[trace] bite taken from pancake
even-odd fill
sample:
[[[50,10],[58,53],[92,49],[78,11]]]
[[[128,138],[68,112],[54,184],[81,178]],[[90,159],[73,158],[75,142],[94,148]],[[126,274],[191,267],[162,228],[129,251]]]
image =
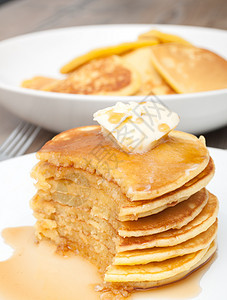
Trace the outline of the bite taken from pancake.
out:
[[[217,197],[205,189],[215,172],[214,162],[210,156],[203,137],[198,138],[190,134],[174,130],[180,120],[178,116],[157,100],[140,102],[118,103],[114,106],[97,112],[93,118],[101,125],[78,127],[61,133],[48,142],[37,154],[39,161],[32,171],[32,175],[36,180],[37,193],[30,202],[36,218],[36,236],[39,241],[46,239],[53,241],[58,249],[65,251],[69,250],[81,255],[97,266],[103,278],[104,289],[133,291],[138,288],[150,288],[173,282],[184,277],[203,264],[212,256],[216,249],[218,202]]]

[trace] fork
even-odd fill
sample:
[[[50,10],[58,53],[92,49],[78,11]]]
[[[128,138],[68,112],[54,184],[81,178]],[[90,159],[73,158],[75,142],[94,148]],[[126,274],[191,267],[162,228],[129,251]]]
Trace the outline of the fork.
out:
[[[4,142],[1,146],[0,149],[0,161],[4,160],[24,154],[28,148],[32,143],[38,134],[42,127],[36,126],[25,121],[21,121],[19,124]]]

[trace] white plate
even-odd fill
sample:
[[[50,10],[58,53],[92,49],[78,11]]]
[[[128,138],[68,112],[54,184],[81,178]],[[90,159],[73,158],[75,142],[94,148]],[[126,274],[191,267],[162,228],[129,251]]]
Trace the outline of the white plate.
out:
[[[36,222],[32,215],[32,211],[29,207],[29,201],[35,192],[32,179],[31,179],[29,174],[36,161],[34,154],[30,154],[22,157],[13,159],[0,163],[0,191],[1,195],[0,200],[0,204],[1,208],[0,213],[0,233],[3,228],[10,227],[32,225]],[[217,295],[222,300],[226,299],[226,279],[227,261],[226,257],[227,249],[227,241],[226,237],[227,227],[227,191],[226,187],[227,169],[227,151],[218,149],[210,148],[210,153],[214,160],[216,167],[216,173],[208,187],[209,190],[218,196],[220,203],[218,241],[218,253],[217,258],[213,263],[209,269],[204,275],[200,283],[202,288],[202,292],[198,296],[192,299],[205,300],[211,300],[216,299]],[[0,260],[6,259],[8,257],[13,253],[9,246],[5,245],[2,239],[0,239]],[[139,300],[138,296],[134,298]]]
[[[102,25],[98,26],[92,26],[76,27],[46,31],[21,36],[0,42],[0,103],[13,113],[22,118],[51,130],[60,131],[83,125],[92,124],[92,114],[99,109],[112,105],[117,101],[142,100],[143,97],[92,96],[45,92],[25,89],[18,86],[22,81],[37,75],[41,75],[53,77],[60,77],[59,72],[60,67],[76,56],[96,47],[112,45],[122,42],[135,40],[140,33],[156,28],[174,34],[178,34],[199,47],[209,48],[227,59],[227,32],[223,30],[184,26],[168,25]],[[227,89],[215,91],[180,95],[159,96],[171,109],[179,113],[181,120],[179,129],[190,132],[199,133],[211,130],[227,124]]]

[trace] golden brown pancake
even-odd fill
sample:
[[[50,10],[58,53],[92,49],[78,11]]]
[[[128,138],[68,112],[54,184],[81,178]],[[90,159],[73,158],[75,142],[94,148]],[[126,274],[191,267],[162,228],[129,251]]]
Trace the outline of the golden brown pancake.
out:
[[[139,89],[134,95],[146,95],[153,94],[158,95],[175,94],[174,90],[166,83],[153,66],[151,58],[151,47],[146,47],[137,49],[122,56],[123,60],[133,66],[137,70],[141,77],[141,85]]]
[[[198,262],[188,269],[181,272],[173,276],[165,278],[166,279],[147,281],[137,281],[127,282],[128,287],[145,289],[155,287],[162,286],[171,283],[175,282],[189,275],[193,271],[195,270],[209,260],[215,252],[217,248],[217,242],[213,241],[204,256],[201,255],[202,257]],[[119,283],[115,283],[114,285],[117,289],[117,287],[121,287],[126,285],[126,281],[123,284]]]
[[[73,71],[84,64],[89,62],[92,60],[101,58],[113,55],[120,55],[122,54],[138,48],[156,45],[158,42],[156,38],[152,38],[154,39],[149,39],[149,41],[139,41],[122,43],[114,46],[109,46],[101,48],[97,48],[90,51],[75,58],[69,62],[60,69],[60,72],[64,74],[69,73]]]
[[[48,90],[54,92],[77,94],[93,95],[131,95],[137,92],[139,88],[140,84],[140,77],[136,70],[131,66],[125,62],[118,56],[110,56],[105,58],[95,59],[85,64],[77,69],[69,75],[66,79],[59,81]]]
[[[159,44],[151,48],[152,55],[151,56],[152,61],[155,68],[174,90],[179,93],[190,93],[215,90],[220,89],[227,89],[227,61],[218,55],[208,50],[180,44],[176,43]]]
[[[52,92],[76,94],[95,95],[121,95],[126,96],[134,94],[137,92],[140,86],[141,82],[140,76],[134,67],[127,63],[117,56],[110,56],[103,58],[95,59],[85,64],[77,69],[64,79],[60,80],[43,77],[35,77],[22,83],[22,87]]]
[[[116,251],[120,252],[138,249],[145,249],[155,247],[164,247],[173,246],[184,242],[190,239],[207,230],[216,220],[218,212],[218,200],[214,195],[210,193],[208,203],[197,217],[185,226],[179,229],[171,229],[165,232],[158,233],[150,236],[122,238],[119,240],[119,244]]]
[[[163,195],[153,200],[140,201],[136,201],[132,202],[128,201],[125,205],[122,204],[119,214],[119,219],[122,221],[130,221],[136,220],[139,218],[158,213],[169,207],[174,206],[179,203],[187,199],[194,194],[203,188],[209,183],[213,176],[215,171],[215,167],[212,159],[211,158],[207,166],[201,173],[191,180],[183,185],[183,186],[169,193]]]
[[[135,237],[151,235],[171,229],[179,229],[186,225],[196,217],[202,211],[208,200],[208,193],[205,188],[193,195],[186,201],[184,201],[170,208],[168,208],[157,214],[152,215],[144,218],[141,218],[136,221],[131,221],[123,222],[121,226],[118,231],[119,235],[123,237]]]
[[[113,264],[118,265],[129,265],[146,264],[150,262],[157,261],[161,261],[175,257],[180,256],[201,250],[209,246],[209,245],[214,239],[216,235],[218,226],[217,221],[211,225],[207,230],[201,233],[193,238],[186,241],[180,244],[174,246],[164,247],[155,247],[146,249],[127,251],[116,254]]]
[[[165,142],[143,155],[137,154],[129,154],[117,148],[106,138],[101,134],[100,126],[88,126],[69,130],[62,133],[47,143],[37,154],[38,158],[52,164],[66,166],[73,166],[93,173],[94,172],[106,179],[117,183],[123,193],[132,201],[139,200],[153,199],[178,188],[196,176],[204,170],[209,161],[209,153],[202,140],[199,139],[192,135],[177,131],[171,132]]]
[[[141,34],[138,38],[139,41],[153,40],[155,38],[161,43],[171,43],[175,42],[176,43],[180,43],[186,45],[191,45],[189,42],[179,36],[162,32],[154,29],[147,32]]]
[[[47,77],[37,76],[31,79],[23,81],[21,85],[22,87],[31,89],[40,90],[47,90],[49,86],[51,86],[56,83],[60,81],[59,80]]]
[[[120,188],[112,182],[106,182],[101,176],[78,169],[76,171],[73,167],[59,168],[46,162],[44,163],[41,162],[34,168],[32,173],[34,178],[38,180],[37,188],[42,190],[42,194],[47,198],[58,202],[64,204],[77,207],[79,204],[89,200],[94,202],[94,198],[105,200],[113,203],[117,202],[118,206],[117,210],[118,214],[117,218],[121,221],[137,220],[138,218],[158,213],[169,207],[171,207],[187,199],[192,195],[200,190],[207,185],[213,176],[214,172],[214,164],[211,158],[207,166],[201,173],[178,189],[153,200],[133,201],[135,202],[130,201],[125,195],[121,193]]]
[[[209,245],[207,248],[188,254],[163,261],[159,262],[152,262],[144,265],[122,266],[113,265],[109,266],[105,275],[105,280],[109,282],[142,282],[144,281],[155,282],[155,286],[157,281],[164,280],[167,278],[171,278],[179,274],[192,268],[204,257],[209,248]]]

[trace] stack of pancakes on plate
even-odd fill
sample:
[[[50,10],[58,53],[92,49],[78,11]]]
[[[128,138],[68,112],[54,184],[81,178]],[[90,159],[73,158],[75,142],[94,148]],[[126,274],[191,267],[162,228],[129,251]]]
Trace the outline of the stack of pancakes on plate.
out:
[[[32,175],[37,181],[37,192],[31,203],[37,221],[36,226],[36,235],[39,240],[46,238],[52,240],[57,246],[59,250],[72,250],[88,259],[97,266],[104,277],[105,282],[109,282],[114,286],[122,286],[130,288],[145,288],[157,286],[175,281],[186,275],[209,259],[216,249],[216,244],[218,201],[216,197],[207,191],[205,187],[211,179],[214,173],[214,164],[208,152],[203,138],[197,138],[193,135],[177,131],[171,131],[164,141],[148,152],[141,154],[128,154],[117,147],[108,137],[103,137],[100,126],[88,126],[69,130],[58,135],[46,144],[37,154],[39,161],[33,170]]]

